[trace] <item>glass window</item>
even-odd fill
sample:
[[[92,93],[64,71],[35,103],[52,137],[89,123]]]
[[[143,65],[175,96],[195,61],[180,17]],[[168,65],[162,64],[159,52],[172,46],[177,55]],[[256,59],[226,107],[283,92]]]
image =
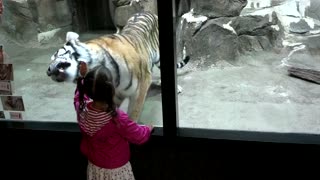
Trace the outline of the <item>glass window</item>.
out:
[[[320,46],[319,42],[320,36],[319,1],[313,0],[268,0],[226,1],[190,0],[178,0],[176,4],[176,15],[175,19],[176,25],[176,48],[177,62],[182,62],[190,56],[189,62],[182,68],[177,71],[177,82],[184,90],[178,95],[179,115],[179,126],[191,128],[277,132],[310,133],[319,134],[320,114],[319,108],[320,104]]]
[[[76,86],[73,81],[78,74],[78,61],[82,60],[87,61],[91,58],[92,64],[104,62],[111,70],[115,81],[118,80],[118,89],[123,91],[117,95],[117,101],[124,100],[120,108],[127,110],[129,103],[127,96],[140,93],[136,98],[137,104],[132,104],[132,107],[140,109],[138,104],[142,104],[140,122],[157,126],[162,126],[161,89],[158,83],[160,79],[160,72],[157,67],[153,67],[153,79],[149,78],[152,87],[148,90],[148,82],[145,78],[149,76],[151,66],[150,59],[157,63],[159,56],[157,50],[157,28],[151,29],[152,38],[147,38],[133,33],[137,28],[132,27],[126,31],[127,35],[121,32],[108,39],[102,39],[101,36],[114,34],[118,30],[122,30],[131,15],[146,10],[150,11],[157,16],[157,4],[155,0],[145,2],[133,1],[111,1],[99,0],[95,1],[79,0],[52,0],[30,1],[0,1],[4,7],[0,12],[1,19],[0,38],[2,60],[0,92],[1,92],[0,118],[29,120],[34,121],[53,121],[76,122],[76,116],[73,103],[73,98]],[[146,54],[143,63],[139,63],[137,58],[140,53]],[[149,28],[157,27],[157,20],[154,19]],[[9,108],[8,101],[15,102],[14,108]],[[96,46],[88,44],[87,40],[94,40]],[[66,37],[69,30],[77,33]],[[147,99],[143,105],[144,95]],[[97,48],[99,43],[103,48]],[[135,80],[139,76],[139,82]],[[83,43],[79,45],[78,40]],[[66,41],[71,42],[66,45]],[[139,87],[135,87],[138,83]]]

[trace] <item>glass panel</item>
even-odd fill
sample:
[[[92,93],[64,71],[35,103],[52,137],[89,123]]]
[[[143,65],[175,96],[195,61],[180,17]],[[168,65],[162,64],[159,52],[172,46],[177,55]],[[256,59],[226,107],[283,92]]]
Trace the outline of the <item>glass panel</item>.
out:
[[[310,133],[319,133],[320,115],[319,107],[320,103],[320,23],[319,14],[320,1],[314,0],[238,0],[234,1],[220,0],[179,0],[176,5],[176,47],[177,61],[181,61],[190,55],[190,62],[178,71],[178,84],[183,88],[183,92],[178,96],[179,106],[179,127],[193,128],[239,130],[279,132]]]
[[[132,1],[111,1],[99,0],[95,1],[81,0],[52,0],[30,1],[22,0],[16,1],[0,0],[4,7],[0,12],[1,17],[0,40],[4,66],[0,66],[1,72],[1,97],[0,118],[4,116],[8,119],[14,119],[19,118],[24,120],[41,121],[55,121],[76,122],[76,114],[74,109],[73,98],[76,87],[75,80],[79,74],[79,61],[86,61],[90,68],[99,63],[105,64],[111,72],[116,88],[117,102],[123,101],[120,108],[126,111],[129,105],[129,96],[137,104],[131,103],[132,112],[143,112],[131,115],[140,119],[140,123],[162,126],[161,100],[160,96],[161,90],[157,83],[160,78],[160,72],[155,66],[153,76],[154,83],[149,92],[147,90],[152,78],[150,72],[152,64],[159,60],[158,49],[157,20],[153,19],[146,24],[135,22],[125,30],[115,35],[117,29],[122,30],[128,20],[135,12],[150,11],[157,15],[157,4],[155,0],[146,2]],[[5,104],[8,100],[23,104],[14,109],[9,109]],[[134,20],[147,21],[147,16],[140,17]],[[112,35],[102,39],[102,35]],[[11,71],[13,78],[8,80]],[[76,32],[66,36],[69,31]],[[148,31],[144,26],[145,25],[152,30]],[[146,38],[150,32],[152,38]],[[92,40],[92,44],[88,44],[88,40]],[[12,68],[7,68],[8,63]],[[145,105],[143,100],[146,95]]]

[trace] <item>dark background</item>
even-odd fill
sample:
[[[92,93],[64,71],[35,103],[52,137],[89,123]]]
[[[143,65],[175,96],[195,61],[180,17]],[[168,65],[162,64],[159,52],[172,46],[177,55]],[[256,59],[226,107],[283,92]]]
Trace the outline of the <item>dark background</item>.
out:
[[[73,25],[76,31],[83,32],[91,31],[108,30],[115,30],[115,27],[112,20],[110,11],[109,2],[108,0],[72,0],[71,7],[75,8],[72,10],[74,15]]]
[[[132,152],[131,162],[135,176],[137,180],[168,180],[183,179],[208,180],[215,179],[219,180],[226,179],[278,179],[282,178],[289,179],[293,178],[308,179],[319,179],[320,148],[319,145],[275,143],[221,140],[190,138],[179,138],[169,140],[161,136],[153,135],[148,143],[138,146],[133,145],[131,148]],[[1,158],[0,179],[6,180],[21,179],[53,179],[86,180],[86,169],[87,161],[81,154],[79,150],[80,136],[80,132],[68,132],[29,130],[6,128],[0,128],[0,140],[1,144],[0,152]]]

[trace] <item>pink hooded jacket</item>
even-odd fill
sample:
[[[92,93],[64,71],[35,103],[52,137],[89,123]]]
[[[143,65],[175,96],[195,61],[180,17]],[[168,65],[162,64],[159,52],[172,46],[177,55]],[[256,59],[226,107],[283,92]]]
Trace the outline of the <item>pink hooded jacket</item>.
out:
[[[80,113],[79,108],[79,96],[77,90],[74,97],[74,104],[77,114],[77,118],[80,128],[82,134],[82,138],[80,147],[81,151],[88,159],[92,163],[99,167],[104,168],[111,169],[120,167],[126,164],[130,158],[130,154],[129,143],[138,144],[144,143],[149,139],[151,132],[151,128],[148,126],[138,124],[131,120],[126,113],[117,108],[117,116],[112,118],[110,114],[95,109],[91,106],[92,102],[90,102],[88,97],[85,97],[86,102],[86,106]]]

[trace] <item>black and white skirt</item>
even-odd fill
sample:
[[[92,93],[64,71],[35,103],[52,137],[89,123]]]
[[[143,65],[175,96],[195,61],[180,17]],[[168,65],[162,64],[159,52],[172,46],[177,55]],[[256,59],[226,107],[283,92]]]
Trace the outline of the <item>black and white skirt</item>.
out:
[[[90,162],[88,162],[87,173],[87,180],[135,180],[130,162],[126,163],[126,164],[118,168],[113,169],[109,169],[101,168],[95,165]]]

